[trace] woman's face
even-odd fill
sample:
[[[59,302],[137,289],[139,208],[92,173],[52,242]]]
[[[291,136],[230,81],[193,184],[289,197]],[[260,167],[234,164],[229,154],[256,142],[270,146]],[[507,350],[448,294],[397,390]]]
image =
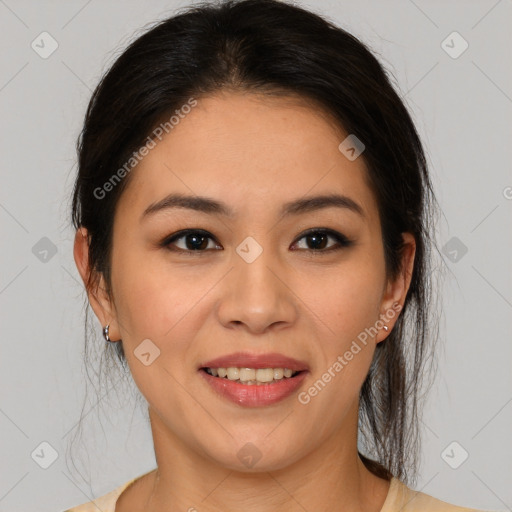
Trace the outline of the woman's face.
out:
[[[90,300],[102,324],[110,323],[110,339],[121,339],[135,382],[149,404],[151,416],[163,438],[209,462],[239,470],[269,470],[281,468],[327,447],[333,439],[339,445],[355,447],[359,390],[367,374],[377,343],[388,335],[378,320],[383,318],[390,331],[398,315],[394,302],[403,303],[408,283],[407,272],[393,283],[386,280],[383,247],[376,200],[365,180],[366,169],[362,158],[348,159],[338,147],[346,136],[316,110],[296,102],[237,93],[222,93],[202,99],[132,170],[131,182],[121,197],[115,215],[112,255],[112,283],[114,302]],[[248,385],[208,375],[202,369],[208,361],[245,352],[241,358],[212,365],[219,367],[287,367],[293,364],[266,357],[270,353],[297,360],[301,374],[264,385]],[[172,194],[195,199],[196,208],[159,203]],[[343,196],[336,201],[306,201],[316,196]],[[237,377],[256,378],[256,373],[244,369]],[[198,197],[220,204],[222,208],[198,202]],[[268,372],[258,372],[260,379],[270,378]],[[170,235],[190,229],[172,240]],[[412,244],[408,266],[414,256]]]

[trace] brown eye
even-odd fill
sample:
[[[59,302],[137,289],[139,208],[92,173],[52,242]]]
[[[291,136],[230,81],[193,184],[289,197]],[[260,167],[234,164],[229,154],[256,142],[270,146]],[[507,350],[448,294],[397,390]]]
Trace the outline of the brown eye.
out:
[[[170,250],[174,250],[186,252],[203,252],[208,249],[213,249],[219,246],[217,244],[209,245],[209,240],[214,241],[214,239],[209,232],[201,230],[185,230],[174,234],[164,240],[161,245],[170,249]],[[179,240],[184,240],[181,242],[181,247],[176,244]]]
[[[332,230],[322,229],[316,229],[310,230],[302,235],[298,240],[304,239],[306,247],[302,247],[302,249],[311,252],[328,252],[332,250],[337,250],[352,245],[353,242],[342,234]],[[329,239],[334,240],[334,244],[329,245]]]

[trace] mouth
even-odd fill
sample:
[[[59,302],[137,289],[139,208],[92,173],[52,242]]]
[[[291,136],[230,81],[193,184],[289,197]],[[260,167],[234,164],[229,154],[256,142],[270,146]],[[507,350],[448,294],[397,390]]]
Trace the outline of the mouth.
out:
[[[215,396],[244,407],[262,407],[274,404],[287,398],[299,388],[309,372],[309,367],[307,363],[278,353],[270,353],[258,354],[246,352],[238,352],[201,363],[198,368],[198,372],[203,378]]]
[[[284,401],[298,390],[309,372],[308,370],[292,370],[288,368],[262,368],[232,367],[201,367],[198,372],[213,393],[214,397],[229,401],[239,406],[247,408],[266,407]]]

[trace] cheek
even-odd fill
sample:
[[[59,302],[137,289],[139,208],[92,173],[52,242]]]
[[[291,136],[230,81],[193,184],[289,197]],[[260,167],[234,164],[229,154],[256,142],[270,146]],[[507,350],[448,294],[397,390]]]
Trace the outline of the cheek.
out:
[[[308,298],[306,302],[312,301],[320,319],[326,324],[337,348],[341,348],[348,341],[356,337],[361,331],[374,325],[379,317],[382,295],[385,279],[384,268],[379,260],[362,256],[354,258],[345,265],[328,271],[321,275],[311,276],[303,296]]]
[[[184,275],[184,269],[177,267],[173,269],[158,250],[152,251],[142,250],[128,250],[128,244],[120,244],[116,249],[112,275],[113,286],[116,293],[116,310],[122,324],[126,331],[127,340],[131,344],[137,343],[138,339],[152,338],[160,340],[179,328],[180,319],[187,315],[208,289],[208,279],[200,279],[197,275],[189,272]]]
[[[307,386],[298,398],[303,410],[310,412],[304,416],[304,425],[315,426],[320,437],[331,435],[333,429],[342,428],[346,418],[357,402],[360,390],[368,372],[375,350],[375,344],[372,340],[376,333],[371,329],[379,318],[380,294],[382,278],[378,265],[373,267],[363,264],[358,272],[355,264],[349,271],[348,267],[329,278],[329,286],[324,288],[322,293],[316,293],[316,311],[321,321],[319,327],[324,335],[318,338],[316,354],[322,353]],[[318,416],[322,416],[322,423],[317,422]]]
[[[376,334],[375,325],[379,317],[383,286],[385,281],[384,266],[380,259],[370,256],[369,252],[352,259],[345,265],[308,280],[309,285],[303,289],[304,296],[311,298],[314,309],[321,321],[319,326],[323,334],[318,341],[318,350],[323,353],[316,370],[307,395],[303,399],[313,401],[332,421],[340,421],[339,411],[344,410],[358,397],[360,388],[366,376],[373,357],[375,346],[373,338]]]
[[[123,345],[127,360],[136,384],[149,402],[158,397],[160,390],[169,386],[169,391],[176,388],[173,377],[181,381],[189,377],[190,368],[183,362],[197,359],[195,339],[197,334],[208,319],[208,315],[211,310],[208,306],[208,293],[219,278],[210,272],[204,271],[199,272],[199,267],[192,271],[184,266],[172,268],[160,255],[146,253],[141,257],[137,257],[136,252],[124,253],[120,247],[113,283],[116,294],[116,310],[121,323]],[[142,342],[149,339],[151,343],[145,342],[151,352],[159,355],[146,367],[137,356],[142,353]],[[175,397],[168,393],[168,399],[174,401],[174,407],[178,407]]]
[[[192,345],[190,341],[200,324],[197,319],[198,304],[211,286],[207,279],[194,281],[182,278],[180,272],[172,272],[147,254],[141,260],[133,254],[118,257],[112,278],[116,297],[116,307],[121,326],[124,352],[133,378],[141,393],[156,410],[172,409],[178,418],[187,412],[183,407],[190,398],[178,383],[184,380],[184,371],[183,361],[190,359],[189,354]],[[150,353],[145,364],[144,353]]]

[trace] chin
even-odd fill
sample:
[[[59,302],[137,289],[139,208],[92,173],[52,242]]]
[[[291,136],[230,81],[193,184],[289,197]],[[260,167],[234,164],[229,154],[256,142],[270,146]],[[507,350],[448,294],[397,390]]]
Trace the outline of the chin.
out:
[[[278,439],[265,440],[265,436],[267,436],[269,431],[262,435],[253,437],[254,441],[241,440],[237,440],[224,448],[211,451],[211,445],[205,448],[210,458],[218,464],[218,465],[234,471],[245,473],[257,473],[281,470],[289,466],[298,460],[301,456],[294,447],[302,444],[299,442],[292,442],[290,437],[282,437]]]

